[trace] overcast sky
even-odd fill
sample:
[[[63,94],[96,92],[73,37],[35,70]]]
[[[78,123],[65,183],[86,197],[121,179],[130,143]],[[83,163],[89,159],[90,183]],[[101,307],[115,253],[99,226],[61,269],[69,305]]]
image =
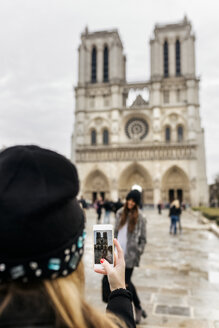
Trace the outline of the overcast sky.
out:
[[[170,23],[182,20],[185,14],[192,23],[196,38],[196,61],[197,75],[201,77],[200,90],[200,97],[202,125],[205,130],[205,139],[207,162],[207,174],[209,183],[213,181],[215,174],[219,172],[219,43],[218,39],[219,31],[219,2],[215,0],[156,0],[150,1],[140,0],[0,0],[0,146],[10,146],[16,144],[35,144],[56,150],[70,158],[70,140],[73,129],[74,115],[74,99],[73,88],[77,83],[77,51],[80,41],[80,35],[87,24],[90,31],[118,28],[127,58],[127,81],[140,81],[149,79],[150,70],[149,53],[149,42],[155,23]]]

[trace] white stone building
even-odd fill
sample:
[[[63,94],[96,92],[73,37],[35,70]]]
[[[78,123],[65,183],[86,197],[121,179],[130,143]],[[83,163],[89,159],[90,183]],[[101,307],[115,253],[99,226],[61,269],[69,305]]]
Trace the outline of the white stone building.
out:
[[[134,183],[142,187],[143,200],[144,204],[157,204],[160,200],[165,203],[177,197],[182,201],[195,205],[208,204],[208,191],[206,173],[204,139],[204,132],[201,126],[199,110],[199,79],[196,74],[195,67],[195,39],[190,22],[186,18],[177,24],[155,25],[154,36],[150,41],[151,59],[151,76],[149,81],[137,83],[130,83],[126,81],[126,58],[123,52],[123,46],[117,30],[92,32],[85,31],[81,36],[81,43],[79,47],[79,69],[78,84],[75,90],[76,107],[74,132],[72,138],[72,161],[77,164],[81,185],[81,193],[87,199],[92,201],[100,194],[105,197],[115,200],[119,197],[123,199]],[[131,106],[127,106],[127,100],[129,92],[137,91],[136,97]],[[148,99],[142,98],[142,89],[149,94]]]

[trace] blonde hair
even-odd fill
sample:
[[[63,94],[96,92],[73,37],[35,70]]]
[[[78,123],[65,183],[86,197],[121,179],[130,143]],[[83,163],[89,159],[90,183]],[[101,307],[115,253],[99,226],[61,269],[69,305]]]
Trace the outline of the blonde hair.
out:
[[[179,201],[180,200],[176,199],[171,203],[170,207],[176,206],[174,207],[178,208],[180,207],[180,205]]]
[[[65,277],[58,278],[54,280],[42,280],[41,287],[48,296],[48,301],[53,307],[57,320],[57,327],[80,328],[96,327],[101,328],[111,328],[126,327],[126,325],[118,318],[114,315],[109,313],[103,314],[92,307],[86,302],[83,295],[84,293],[84,267],[82,261],[81,261],[78,266],[77,270]],[[9,303],[13,295],[13,291],[12,284],[9,284],[7,288],[8,292],[5,297],[5,299],[0,307],[0,314],[3,312]],[[22,291],[24,298],[29,289],[23,287]]]

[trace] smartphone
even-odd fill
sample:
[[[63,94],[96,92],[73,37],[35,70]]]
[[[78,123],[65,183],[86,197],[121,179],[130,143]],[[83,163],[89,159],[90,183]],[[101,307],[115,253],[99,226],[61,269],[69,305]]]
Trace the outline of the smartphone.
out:
[[[101,265],[100,261],[102,258],[107,260],[113,267],[114,263],[114,256],[113,237],[114,239],[113,226],[110,224],[99,224],[93,226],[94,246],[94,268],[102,268],[102,263]]]

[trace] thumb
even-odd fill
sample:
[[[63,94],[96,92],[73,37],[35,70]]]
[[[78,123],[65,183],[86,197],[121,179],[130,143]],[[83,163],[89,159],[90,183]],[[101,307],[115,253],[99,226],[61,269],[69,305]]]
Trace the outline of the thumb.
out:
[[[104,259],[100,259],[102,260],[100,261],[103,267],[107,273],[108,275],[112,269],[108,261]]]

